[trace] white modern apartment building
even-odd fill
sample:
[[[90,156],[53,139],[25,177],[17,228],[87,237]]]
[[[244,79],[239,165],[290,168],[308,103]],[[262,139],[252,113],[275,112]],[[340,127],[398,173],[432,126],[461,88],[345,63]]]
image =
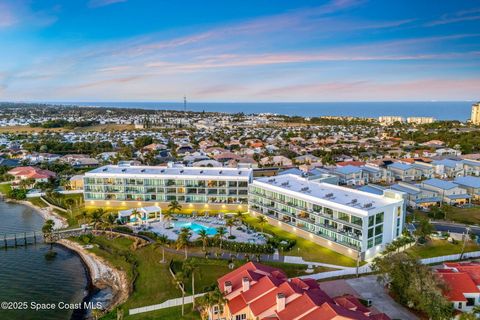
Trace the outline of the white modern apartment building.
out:
[[[383,195],[377,195],[339,186],[311,181],[294,175],[287,174],[281,176],[262,178],[253,181],[249,188],[249,210],[254,215],[264,215],[270,224],[276,225],[287,231],[291,232],[348,256],[355,258],[368,259],[374,256],[382,250],[385,245],[401,235],[403,227],[405,211],[404,206],[403,193],[393,190],[384,190]]]
[[[101,206],[130,208],[154,205],[166,208],[171,201],[178,201],[182,206],[182,212],[189,211],[206,212],[246,210],[248,201],[248,187],[253,178],[252,168],[220,168],[171,166],[165,167],[149,166],[107,165],[86,173],[84,177],[84,196],[86,206],[95,207]]]

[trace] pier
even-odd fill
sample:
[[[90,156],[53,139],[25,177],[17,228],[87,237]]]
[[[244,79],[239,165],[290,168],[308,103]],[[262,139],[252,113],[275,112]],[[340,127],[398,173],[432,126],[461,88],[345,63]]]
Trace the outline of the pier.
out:
[[[77,228],[75,229],[71,229],[57,230],[52,233],[47,235],[40,231],[13,233],[7,233],[0,235],[0,239],[4,248],[23,246],[34,245],[38,243],[45,242],[49,243],[58,241],[58,240],[90,233],[92,228]]]

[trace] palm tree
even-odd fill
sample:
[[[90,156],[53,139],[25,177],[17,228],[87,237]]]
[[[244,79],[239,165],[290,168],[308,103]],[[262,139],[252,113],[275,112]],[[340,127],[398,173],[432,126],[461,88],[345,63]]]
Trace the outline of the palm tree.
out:
[[[188,251],[187,253],[188,248],[189,240],[192,235],[191,230],[192,229],[186,228],[182,228],[179,234],[176,242],[176,246],[177,250],[179,250],[183,248],[185,249],[185,261],[188,257]]]
[[[238,211],[236,214],[236,220],[243,224],[244,220],[245,222],[245,217],[241,211]]]
[[[133,209],[132,214],[131,212],[131,216],[132,216],[137,219],[139,219],[135,221],[140,221],[140,225],[142,222],[142,216],[140,212],[136,209]]]
[[[177,272],[179,273],[176,273],[173,279],[174,284],[181,290],[182,294],[182,318],[184,315],[184,307],[185,289],[184,282],[185,278],[184,274],[181,272]]]
[[[164,245],[168,243],[168,238],[167,236],[162,234],[157,237],[157,240],[154,245],[154,249],[161,247],[162,249],[162,260],[159,262],[161,263],[165,263],[165,250]]]
[[[181,211],[182,207],[179,203],[178,201],[174,200],[173,201],[172,200],[168,206],[169,211],[173,214],[175,214],[176,211]]]
[[[257,222],[260,224],[261,228],[261,232],[263,233],[264,229],[264,225],[268,222],[266,218],[262,215],[261,215],[257,218]]]
[[[71,214],[74,211],[72,210],[74,203],[75,205],[75,200],[71,198],[67,198],[65,201],[65,203],[67,207]]]
[[[232,236],[232,228],[235,224],[235,221],[233,219],[229,218],[230,219],[227,219],[225,224],[229,229],[229,235]]]
[[[206,251],[206,247],[209,237],[207,231],[205,229],[201,229],[198,233],[199,238],[202,242],[203,246],[202,250],[205,251]]]
[[[199,267],[197,262],[196,259],[189,259],[184,262],[182,266],[182,270],[183,274],[187,276],[191,276],[192,281],[193,309],[191,310],[195,310],[195,298],[194,300],[195,294],[195,273],[198,271]]]
[[[222,249],[223,241],[224,238],[227,233],[226,228],[221,226],[221,227],[216,228],[216,232],[217,230],[215,237],[219,239],[220,241],[220,249]]]
[[[164,228],[166,225],[166,221],[170,221],[172,218],[172,212],[168,211],[162,213],[164,222]]]
[[[90,217],[90,219],[93,224],[94,231],[95,229],[96,231],[97,224],[101,223],[102,222],[102,218],[104,213],[104,210],[102,209],[98,209],[94,211],[93,211]]]
[[[113,239],[113,228],[117,220],[117,218],[114,214],[110,213],[103,217],[103,221],[106,227],[110,229],[110,237],[111,235]]]
[[[86,222],[86,220],[88,216],[88,212],[84,210],[76,217],[83,219],[82,220],[84,225]]]

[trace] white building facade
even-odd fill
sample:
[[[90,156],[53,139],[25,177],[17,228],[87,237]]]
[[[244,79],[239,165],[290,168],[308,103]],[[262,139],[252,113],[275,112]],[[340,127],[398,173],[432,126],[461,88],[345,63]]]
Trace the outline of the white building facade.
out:
[[[246,210],[248,201],[248,187],[253,178],[252,169],[244,168],[215,168],[193,167],[177,167],[133,166],[127,165],[121,166],[107,165],[86,173],[84,179],[84,196],[86,206],[124,207],[129,208],[155,205],[166,209],[171,201],[177,201],[182,207],[182,212],[195,211],[199,212],[210,211],[219,211]]]
[[[249,210],[254,215],[264,215],[269,223],[348,256],[355,258],[368,259],[373,257],[382,250],[384,246],[401,235],[403,228],[405,211],[404,206],[403,193],[392,190],[385,190],[383,195],[376,195],[339,186],[311,181],[294,175],[287,175],[279,176],[254,180],[249,189]]]

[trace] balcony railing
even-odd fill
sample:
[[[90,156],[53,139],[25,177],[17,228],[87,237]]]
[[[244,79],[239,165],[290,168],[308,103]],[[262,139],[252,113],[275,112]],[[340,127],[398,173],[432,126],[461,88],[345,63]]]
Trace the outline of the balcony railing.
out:
[[[250,202],[251,208],[257,210],[261,213],[266,214],[270,217],[274,219],[288,224],[304,230],[340,244],[345,245],[354,249],[358,250],[360,247],[349,242],[339,240],[340,237],[346,237],[352,240],[362,242],[362,237],[353,233],[345,232],[331,226],[323,224],[318,224],[308,220],[277,209],[273,207],[264,205],[260,203],[256,202]],[[313,224],[317,227],[325,229],[338,235],[338,237],[332,237],[320,231],[318,232],[314,232],[306,227],[299,226],[298,223],[294,223],[286,221],[279,219],[268,211],[274,211],[283,215],[287,215],[291,218],[294,218],[305,223]]]

